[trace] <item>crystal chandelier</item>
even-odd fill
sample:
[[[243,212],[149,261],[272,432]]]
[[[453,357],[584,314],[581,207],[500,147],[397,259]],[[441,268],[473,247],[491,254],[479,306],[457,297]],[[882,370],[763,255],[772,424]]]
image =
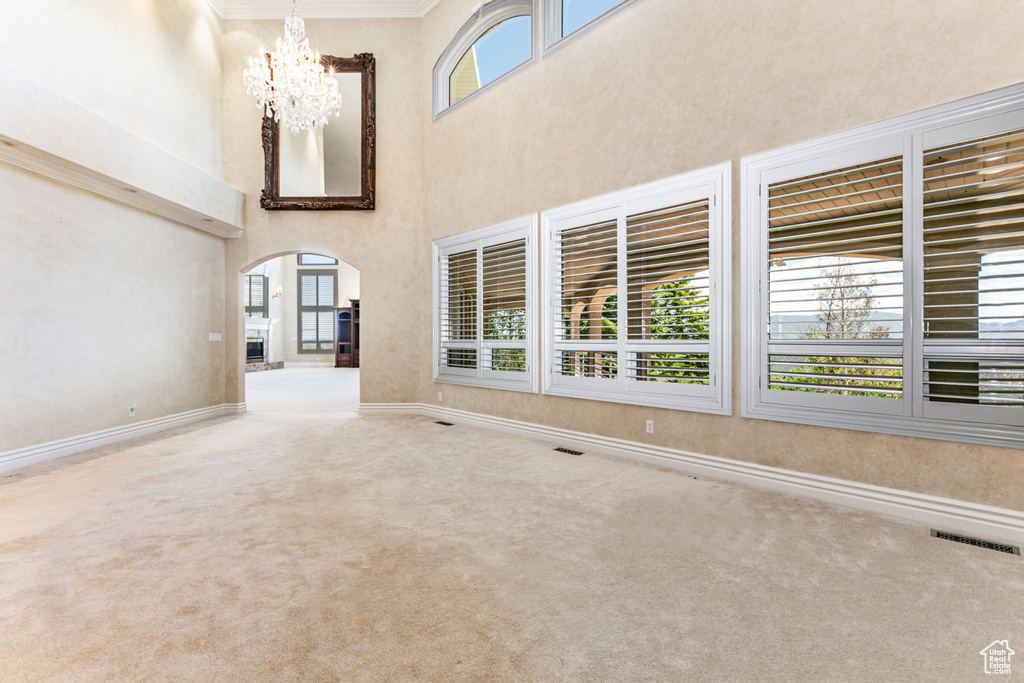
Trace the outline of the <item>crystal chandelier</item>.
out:
[[[256,96],[259,107],[264,108],[266,116],[282,122],[294,134],[328,124],[330,115],[339,116],[341,106],[341,96],[332,70],[326,74],[318,55],[312,51],[305,36],[304,23],[297,15],[297,0],[293,0],[293,13],[285,21],[285,37],[277,39],[276,48],[269,56],[269,63],[263,53],[257,58],[250,57],[242,76],[248,92]]]

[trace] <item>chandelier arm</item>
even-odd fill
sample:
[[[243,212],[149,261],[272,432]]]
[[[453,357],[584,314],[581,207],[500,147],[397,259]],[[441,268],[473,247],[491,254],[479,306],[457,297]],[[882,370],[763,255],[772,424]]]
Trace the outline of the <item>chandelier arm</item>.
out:
[[[248,92],[256,97],[258,106],[265,106],[268,118],[272,112],[275,121],[283,119],[293,134],[327,124],[331,115],[340,116],[341,99],[337,82],[332,74],[326,74],[319,57],[310,47],[305,35],[304,22],[297,16],[297,0],[293,0],[293,13],[285,21],[285,37],[276,41],[276,50],[272,51],[267,60],[261,55],[259,60],[249,59],[249,67],[242,73]]]

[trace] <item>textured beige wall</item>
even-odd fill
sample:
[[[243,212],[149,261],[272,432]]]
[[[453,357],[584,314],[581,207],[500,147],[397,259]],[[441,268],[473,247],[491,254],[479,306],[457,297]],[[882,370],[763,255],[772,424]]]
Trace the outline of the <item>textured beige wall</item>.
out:
[[[208,334],[222,330],[224,305],[224,241],[210,235],[0,163],[0,429],[0,452],[223,403],[223,344],[208,342]],[[221,177],[221,25],[204,0],[56,0],[45,3],[2,3],[4,20],[0,24],[0,63],[215,176]],[[26,110],[22,115],[41,121],[55,112]],[[128,403],[136,402],[136,418],[128,419]],[[18,110],[17,99],[2,104]],[[71,141],[78,131],[66,130]]]
[[[0,23],[0,63],[215,176],[222,177],[221,110],[221,22],[205,0],[48,0],[44,2],[0,1],[3,19]]]
[[[222,403],[223,343],[208,342],[208,334],[222,329],[224,250],[219,238],[66,186],[5,164],[0,164],[0,285],[0,452],[214,405]],[[137,417],[129,420],[127,408],[134,401]]]
[[[262,113],[242,84],[241,73],[248,57],[276,40],[284,32],[282,20],[225,21],[224,102],[225,180],[246,193],[246,236],[228,243],[228,272],[236,274],[272,256],[308,251],[336,256],[360,270],[361,310],[361,400],[365,402],[405,402],[418,400],[417,376],[429,361],[429,351],[409,343],[414,330],[429,326],[429,307],[420,306],[422,273],[430,268],[430,253],[417,238],[421,233],[422,185],[422,118],[420,20],[306,20],[306,31],[312,46],[324,54],[347,57],[364,52],[374,53],[377,64],[377,211],[263,211],[258,204],[264,181],[264,161],[260,135]],[[242,319],[235,308],[227,311],[228,346],[227,393],[229,400],[244,400]],[[239,300],[241,277],[228,277],[228,300]]]
[[[430,240],[728,160],[734,163],[734,198],[739,196],[738,163],[747,155],[1024,81],[1024,4],[1016,0],[851,0],[754,2],[750,0],[642,0],[438,121],[431,121],[429,96],[420,105],[424,128],[424,252]],[[428,360],[419,365],[420,400],[432,404],[443,389],[445,406],[907,490],[1024,510],[1024,453],[1019,451],[605,403],[432,384]],[[428,67],[468,17],[477,0],[444,0],[424,20],[423,47]],[[739,202],[734,200],[733,279],[739,285]],[[430,271],[419,270],[420,306],[430,307]],[[414,344],[430,347],[430,328],[419,329]],[[733,303],[733,328],[739,330],[738,286]],[[420,88],[430,93],[429,68],[420,73]],[[739,412],[739,376],[733,382],[734,414]],[[644,434],[644,420],[655,419],[656,434]],[[733,367],[738,369],[739,339],[733,343]]]

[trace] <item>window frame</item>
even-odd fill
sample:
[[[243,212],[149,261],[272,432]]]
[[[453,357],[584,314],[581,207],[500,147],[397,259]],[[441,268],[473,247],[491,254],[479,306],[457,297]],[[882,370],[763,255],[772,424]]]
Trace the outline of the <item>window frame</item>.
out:
[[[969,130],[990,134],[1022,127],[1024,120],[1024,83],[814,139],[741,159],[741,300],[741,417],[1020,448],[1024,445],[1024,408],[1015,416],[1016,424],[990,421],[1008,413],[1006,407],[963,404],[970,411],[956,410],[960,404],[925,403],[923,396],[924,363],[923,166],[924,150],[935,147],[934,141],[971,138]],[[797,170],[831,158],[836,170],[872,154],[871,150],[902,148],[904,193],[903,254],[904,309],[902,410],[880,409],[879,401],[892,403],[894,399],[847,397],[767,390],[768,329],[767,186],[787,176],[795,179]],[[964,412],[978,415],[972,420],[963,420]]]
[[[535,62],[538,57],[538,28],[536,0],[493,0],[477,8],[470,19],[463,25],[442,53],[433,69],[433,116],[434,120],[455,109]],[[455,103],[450,105],[450,76],[467,51],[488,31],[505,21],[518,16],[529,16],[531,23],[531,41],[530,58]]]
[[[541,214],[542,236],[542,394],[725,415],[731,415],[731,313],[731,161],[546,211]],[[629,379],[622,353],[642,352],[659,342],[630,340],[628,328],[619,317],[617,339],[587,346],[617,347],[618,353],[616,378],[570,377],[554,373],[558,345],[566,345],[556,339],[555,319],[556,309],[556,231],[576,225],[581,226],[615,216],[620,261],[616,281],[617,300],[621,305],[628,290],[622,286],[626,275],[625,248],[626,221],[629,216],[658,208],[668,208],[696,199],[708,198],[709,266],[709,381],[706,388],[695,388],[682,383],[639,382]]]
[[[564,9],[563,0],[548,0],[544,5],[544,11],[543,33],[544,41],[543,54],[545,55],[559,48],[595,27],[639,0],[623,0],[617,5],[600,14],[567,35],[562,36],[563,17]]]
[[[334,309],[338,299],[338,273],[336,269],[321,269],[308,268],[297,270],[297,354],[322,355],[328,353],[333,356],[335,352],[334,348],[336,333],[336,322]],[[303,349],[304,341],[302,331],[302,321],[303,313],[312,312],[317,313],[317,328],[319,332],[319,313],[330,311],[332,323],[331,322],[332,345],[330,350],[324,350],[320,348],[322,340],[316,339],[316,349]],[[332,277],[332,284],[333,290],[331,306],[304,306],[302,302],[302,278],[310,276],[317,277],[328,276]]]
[[[258,273],[245,274],[244,284],[245,294],[244,313],[245,317],[260,318],[269,318],[269,278],[265,275]],[[251,306],[252,294],[252,278],[257,277],[262,278],[263,300],[263,305],[259,307]],[[261,312],[261,315],[253,315],[257,310]]]
[[[335,266],[339,265],[339,260],[336,258],[313,252],[301,252],[296,255],[297,259],[297,265],[301,267],[316,267]],[[311,256],[326,259],[330,259],[331,263],[305,263],[303,259],[308,256]]]
[[[536,256],[537,215],[532,214],[482,228],[434,240],[432,245],[433,265],[433,381],[437,382],[532,393],[537,391]],[[485,340],[483,333],[483,250],[487,247],[525,238],[525,341],[522,345],[525,353],[526,372],[511,372],[486,369],[482,360],[487,349],[507,346],[507,343]],[[477,294],[476,299],[476,339],[459,342],[457,347],[476,350],[478,362],[476,369],[442,368],[439,358],[443,349],[441,312],[442,300],[442,259],[446,254],[467,252],[476,249]]]

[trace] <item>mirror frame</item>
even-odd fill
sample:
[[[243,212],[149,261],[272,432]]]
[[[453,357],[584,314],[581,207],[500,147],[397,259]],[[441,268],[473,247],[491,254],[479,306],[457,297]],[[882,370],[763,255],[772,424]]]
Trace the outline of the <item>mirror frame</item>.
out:
[[[336,73],[361,73],[362,140],[361,196],[318,196],[308,197],[296,196],[282,197],[279,193],[279,124],[271,117],[264,116],[262,127],[262,139],[265,158],[265,187],[260,198],[260,206],[266,210],[375,210],[375,59],[371,53],[361,53],[349,58],[340,58],[321,54],[321,63],[325,69],[333,68]]]

